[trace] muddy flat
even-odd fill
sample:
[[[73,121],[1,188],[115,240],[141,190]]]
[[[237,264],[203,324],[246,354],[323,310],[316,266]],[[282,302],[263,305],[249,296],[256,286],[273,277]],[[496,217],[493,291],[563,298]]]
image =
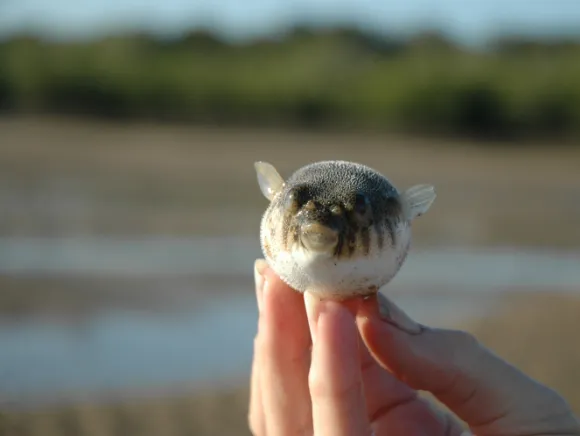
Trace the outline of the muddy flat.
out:
[[[271,130],[191,127],[182,125],[122,124],[41,118],[0,118],[0,235],[52,236],[65,235],[257,235],[259,218],[266,204],[258,189],[253,168],[253,161],[265,160],[273,163],[285,177],[304,163],[326,159],[347,159],[367,164],[386,174],[400,189],[421,182],[434,183],[439,197],[429,215],[416,223],[416,245],[526,245],[548,247],[573,247],[580,245],[580,148],[545,143],[529,147],[510,144],[481,144],[455,140],[430,140],[374,134],[345,134]]]

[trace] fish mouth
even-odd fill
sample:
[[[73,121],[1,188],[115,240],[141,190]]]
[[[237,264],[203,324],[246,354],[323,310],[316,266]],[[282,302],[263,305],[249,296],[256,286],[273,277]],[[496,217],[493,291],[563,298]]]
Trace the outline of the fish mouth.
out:
[[[300,228],[300,238],[303,245],[309,251],[316,253],[333,253],[339,241],[339,231],[328,226],[317,222],[309,222],[301,225]]]

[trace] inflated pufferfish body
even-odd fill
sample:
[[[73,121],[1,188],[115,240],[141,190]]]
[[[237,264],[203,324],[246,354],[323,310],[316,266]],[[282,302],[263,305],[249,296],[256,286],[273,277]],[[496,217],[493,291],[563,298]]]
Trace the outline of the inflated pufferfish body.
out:
[[[320,297],[340,299],[373,294],[395,276],[405,259],[411,242],[411,222],[429,209],[435,198],[434,188],[430,185],[417,185],[401,193],[380,173],[364,165],[343,161],[321,161],[304,166],[284,181],[273,166],[264,162],[257,162],[255,166],[261,191],[270,203],[262,218],[260,232],[262,250],[266,260],[283,281],[299,292],[309,292]]]

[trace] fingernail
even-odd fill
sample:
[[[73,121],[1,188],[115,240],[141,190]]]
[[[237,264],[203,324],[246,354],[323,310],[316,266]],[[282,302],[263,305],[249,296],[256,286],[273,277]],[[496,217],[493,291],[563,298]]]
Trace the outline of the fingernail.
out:
[[[385,296],[379,292],[377,295],[379,310],[379,312],[381,319],[410,334],[416,335],[422,332],[422,326],[413,320],[404,312]]]
[[[475,435],[471,432],[469,431],[465,431],[463,432],[462,432],[460,436],[473,436]]]
[[[262,307],[262,303],[263,291],[265,283],[265,273],[268,266],[267,262],[263,259],[256,259],[254,266],[254,271],[255,287],[258,310],[261,311]]]
[[[322,303],[319,297],[314,296],[309,292],[305,292],[304,295],[305,306],[310,330],[313,344],[315,344],[318,319],[320,315]]]

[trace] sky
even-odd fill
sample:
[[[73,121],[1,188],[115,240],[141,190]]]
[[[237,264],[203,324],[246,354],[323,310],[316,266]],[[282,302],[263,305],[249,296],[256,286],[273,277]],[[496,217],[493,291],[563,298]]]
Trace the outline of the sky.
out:
[[[411,33],[420,29],[441,29],[450,36],[465,43],[480,43],[491,37],[508,32],[522,34],[580,34],[580,0],[398,0],[138,0],[0,0],[0,37],[6,37],[24,30],[55,38],[82,38],[134,30],[141,30],[172,35],[198,27],[212,28],[226,37],[235,38],[246,38],[279,32],[296,23],[329,25],[338,24],[351,24],[388,33]]]

